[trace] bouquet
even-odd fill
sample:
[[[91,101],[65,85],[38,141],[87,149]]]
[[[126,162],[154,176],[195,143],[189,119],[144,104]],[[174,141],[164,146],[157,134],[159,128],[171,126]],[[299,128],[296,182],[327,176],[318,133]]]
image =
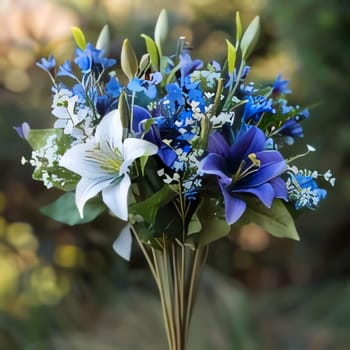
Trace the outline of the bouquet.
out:
[[[47,188],[56,187],[66,192],[56,202],[42,209],[45,214],[71,225],[92,221],[105,210],[125,223],[112,248],[122,257],[129,261],[133,239],[138,243],[147,261],[159,290],[169,348],[173,350],[185,349],[192,312],[201,270],[205,262],[209,245],[214,241],[229,234],[232,226],[237,227],[253,222],[275,236],[299,240],[292,215],[307,208],[315,210],[328,193],[318,185],[319,179],[334,185],[335,180],[330,170],[322,174],[314,170],[298,169],[293,162],[298,158],[316,150],[311,145],[305,145],[306,153],[287,158],[283,155],[291,144],[303,138],[302,122],[309,117],[308,109],[289,104],[288,96],[291,92],[286,81],[279,74],[273,82],[259,85],[248,80],[250,68],[246,63],[257,41],[259,32],[259,17],[255,18],[243,31],[239,12],[236,13],[235,39],[226,40],[227,54],[224,62],[211,61],[206,63],[192,57],[186,38],[180,36],[173,54],[167,55],[163,52],[168,30],[167,13],[163,9],[157,20],[153,38],[143,33],[146,51],[139,59],[128,39],[124,39],[119,60],[108,57],[109,45],[109,32],[106,26],[102,30],[95,45],[87,41],[82,31],[76,27],[71,30],[77,46],[74,58],[57,67],[54,56],[42,59],[36,64],[47,72],[52,82],[52,112],[53,128],[32,130],[26,122],[16,129],[19,135],[28,141],[33,150],[29,163],[34,167],[33,178],[42,181]]]

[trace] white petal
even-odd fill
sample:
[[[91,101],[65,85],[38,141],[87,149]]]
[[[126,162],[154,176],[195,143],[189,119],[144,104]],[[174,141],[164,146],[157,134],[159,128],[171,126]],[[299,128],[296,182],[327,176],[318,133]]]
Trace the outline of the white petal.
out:
[[[97,127],[95,136],[98,141],[103,140],[109,142],[113,149],[118,148],[116,149],[122,150],[122,142],[123,130],[121,122],[119,110],[113,110],[103,117],[101,121]]]
[[[103,201],[108,207],[114,215],[121,219],[126,221],[128,218],[128,192],[131,182],[129,177],[126,173],[122,179],[119,183],[113,184],[103,189],[102,193]]]
[[[94,143],[82,143],[74,146],[65,153],[62,157],[59,164],[64,167],[78,174],[83,177],[94,178],[105,177],[106,173],[99,165],[99,163],[95,161],[91,161],[86,158],[86,154],[94,148]]]
[[[99,192],[105,188],[110,185],[114,178],[107,178],[102,181],[96,181],[96,179],[82,178],[79,182],[76,188],[76,193],[75,197],[76,203],[81,218],[83,218],[83,210],[85,205],[88,200],[96,196]]]
[[[133,138],[129,138],[124,141],[123,152],[124,163],[122,164],[121,173],[125,172],[135,159],[143,156],[156,154],[158,150],[158,147],[152,143],[145,140]]]
[[[131,252],[132,244],[132,238],[129,225],[128,225],[123,228],[118,237],[114,242],[113,244],[113,248],[116,253],[124,259],[128,261],[130,261]]]

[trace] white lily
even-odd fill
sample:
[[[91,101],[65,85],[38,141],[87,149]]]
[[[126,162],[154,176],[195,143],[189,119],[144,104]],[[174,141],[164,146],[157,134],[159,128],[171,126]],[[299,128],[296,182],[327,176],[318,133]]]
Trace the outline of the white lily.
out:
[[[128,172],[130,166],[134,160],[140,157],[156,154],[158,150],[157,146],[143,139],[131,138],[126,138],[123,142],[123,128],[121,122],[119,110],[114,110],[104,116],[97,128],[95,134],[88,142],[76,145],[67,151],[60,160],[60,165],[82,176],[76,188],[76,204],[81,217],[83,217],[83,210],[86,202],[101,192],[103,201],[114,215],[123,220],[128,220],[128,192],[131,182]]]

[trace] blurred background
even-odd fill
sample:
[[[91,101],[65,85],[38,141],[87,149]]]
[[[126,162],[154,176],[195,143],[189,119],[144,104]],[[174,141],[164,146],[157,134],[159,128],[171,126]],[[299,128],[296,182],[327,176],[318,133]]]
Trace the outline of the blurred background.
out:
[[[256,14],[261,15],[262,31],[259,43],[249,63],[254,67],[249,78],[255,81],[272,81],[279,72],[288,80],[293,91],[291,102],[306,106],[317,104],[311,111],[311,118],[304,122],[305,139],[294,147],[296,151],[304,149],[306,143],[312,144],[318,150],[299,162],[323,172],[331,168],[338,181],[318,211],[305,213],[296,220],[301,238],[300,242],[272,238],[263,231],[253,226],[213,244],[203,276],[200,295],[195,310],[191,332],[189,349],[194,350],[276,350],[333,350],[350,349],[350,234],[349,206],[350,200],[350,125],[348,107],[350,79],[350,47],[347,32],[350,22],[350,4],[348,0],[297,0],[291,1],[263,0],[0,0],[0,350],[59,350],[166,349],[166,344],[157,292],[142,256],[135,246],[131,263],[127,264],[114,254],[111,245],[118,232],[118,224],[104,215],[91,224],[71,227],[53,221],[41,215],[38,209],[59,196],[59,191],[49,190],[31,179],[31,166],[21,164],[21,156],[30,157],[30,147],[14,133],[13,127],[27,120],[33,128],[51,127],[53,119],[50,115],[50,80],[35,65],[36,60],[53,52],[60,63],[73,55],[73,41],[69,30],[72,25],[80,26],[90,41],[95,42],[102,26],[108,22],[112,35],[112,55],[118,58],[122,41],[127,36],[139,54],[145,49],[140,32],[152,35],[156,18],[163,7],[168,9],[170,24],[170,41],[175,43],[178,35],[184,35],[193,43],[193,56],[208,60],[214,57],[219,61],[225,56],[225,38],[234,36],[234,12],[239,9],[245,27]]]

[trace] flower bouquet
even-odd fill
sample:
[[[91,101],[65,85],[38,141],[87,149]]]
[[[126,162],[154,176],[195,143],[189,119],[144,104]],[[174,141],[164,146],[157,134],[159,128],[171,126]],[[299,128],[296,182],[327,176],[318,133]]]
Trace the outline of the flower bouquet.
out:
[[[77,46],[74,59],[57,67],[54,56],[42,59],[36,64],[47,72],[52,81],[52,112],[54,123],[51,129],[32,130],[26,123],[16,129],[19,135],[27,140],[33,149],[31,159],[27,161],[34,167],[33,178],[42,181],[47,188],[56,187],[66,192],[57,201],[42,209],[45,214],[71,225],[89,222],[105,211],[126,223],[112,246],[119,255],[129,260],[133,238],[142,250],[159,290],[169,348],[173,350],[185,349],[194,302],[201,270],[205,263],[210,243],[229,234],[233,225],[237,227],[253,222],[274,236],[299,240],[292,214],[305,208],[315,209],[326,194],[326,190],[318,187],[317,180],[321,178],[333,186],[335,180],[329,170],[323,174],[308,170],[300,170],[292,163],[296,159],[316,149],[306,144],[307,152],[287,159],[283,154],[290,144],[304,137],[301,122],[309,117],[309,110],[288,104],[287,96],[291,93],[287,81],[278,76],[272,83],[259,85],[248,81],[249,68],[247,60],[258,38],[260,20],[256,16],[244,31],[237,11],[234,43],[226,39],[227,55],[223,64],[213,60],[207,63],[191,57],[186,37],[179,37],[174,54],[165,55],[163,51],[168,29],[167,14],[164,9],[158,17],[153,38],[142,33],[147,51],[139,59],[127,38],[123,42],[119,62],[106,56],[109,50],[109,34],[107,26],[103,28],[95,45],[87,41],[81,30],[76,27],[71,29]]]

